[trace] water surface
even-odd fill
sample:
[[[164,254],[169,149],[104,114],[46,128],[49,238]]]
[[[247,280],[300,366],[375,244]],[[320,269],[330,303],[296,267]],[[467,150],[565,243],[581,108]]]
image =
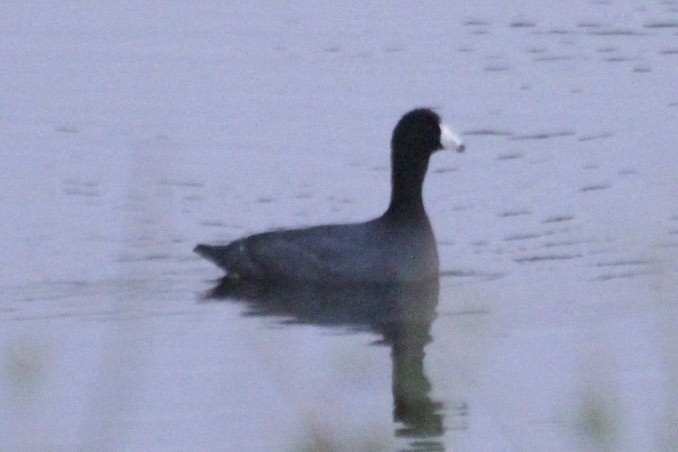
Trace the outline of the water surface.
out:
[[[379,7],[356,3],[255,7],[244,3],[98,5],[75,9],[56,2],[2,6],[0,20],[0,85],[4,108],[0,114],[0,206],[3,211],[0,322],[0,449],[69,449],[105,444],[115,450],[318,450],[671,450],[678,416],[677,310],[678,188],[678,84],[678,6],[672,1],[583,3],[493,2],[486,6],[445,2]],[[442,271],[439,287],[394,293],[256,292],[255,301],[230,294],[206,301],[203,295],[217,283],[220,271],[190,252],[197,241],[226,241],[265,229],[368,219],[381,213],[389,199],[388,140],[398,117],[414,106],[432,106],[466,139],[466,154],[435,154],[423,194],[438,240]]]

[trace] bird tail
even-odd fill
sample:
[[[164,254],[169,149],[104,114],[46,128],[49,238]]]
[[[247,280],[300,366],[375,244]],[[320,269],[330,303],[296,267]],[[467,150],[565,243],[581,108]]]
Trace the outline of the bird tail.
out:
[[[213,262],[218,265],[220,265],[220,258],[223,254],[223,246],[215,246],[202,244],[198,244],[193,251],[198,254],[204,258]]]

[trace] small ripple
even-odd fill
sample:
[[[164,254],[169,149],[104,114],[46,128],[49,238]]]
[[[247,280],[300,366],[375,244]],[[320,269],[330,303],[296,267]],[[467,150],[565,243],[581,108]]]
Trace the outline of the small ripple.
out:
[[[607,46],[605,47],[601,47],[596,49],[596,52],[599,53],[609,53],[617,51],[619,49],[616,47],[611,46]]]
[[[67,188],[63,190],[64,194],[68,196],[73,196],[94,197],[99,197],[100,193],[95,190],[90,190],[75,188]]]
[[[570,221],[574,219],[574,216],[570,215],[559,215],[555,216],[549,217],[543,220],[542,223],[556,223],[561,222]]]
[[[585,28],[594,29],[601,28],[603,24],[596,22],[581,22],[577,24],[578,29],[579,28]]]
[[[658,263],[655,261],[643,259],[630,259],[628,260],[619,260],[607,262],[600,262],[596,263],[596,266],[601,267],[614,267],[625,266],[648,265]]]
[[[502,160],[504,161],[509,160],[513,160],[522,158],[525,156],[521,153],[511,153],[507,154],[502,154],[498,156],[497,155],[497,160]]]
[[[490,314],[490,309],[468,309],[448,312],[439,314],[439,317],[464,316],[469,315],[476,315],[483,314],[481,315]]]
[[[465,26],[486,26],[490,25],[490,23],[486,21],[478,19],[470,19],[462,23]]]
[[[499,217],[513,217],[517,216],[528,215],[532,213],[530,210],[523,209],[525,210],[510,210],[502,212],[497,215]]]
[[[656,272],[644,271],[631,271],[629,272],[613,273],[603,274],[589,280],[591,282],[598,282],[607,281],[615,279],[625,278],[627,279],[639,276],[644,276],[656,274]]]
[[[207,220],[209,221],[201,221],[199,224],[203,226],[212,227],[226,227],[226,226],[223,222],[219,221],[211,221]]]
[[[648,22],[643,25],[644,28],[653,29],[661,29],[674,28],[678,28],[678,22],[670,21],[655,21],[651,22]]]
[[[603,61],[608,62],[616,63],[617,62],[624,62],[637,61],[637,58],[630,57],[616,56],[613,56],[609,57],[603,58]]]
[[[517,135],[510,138],[512,140],[540,140],[561,137],[573,136],[575,133],[571,131],[556,131],[554,132],[546,132],[531,134]]]
[[[543,56],[539,56],[532,59],[533,62],[544,62],[565,61],[569,61],[577,59],[577,57],[573,55],[547,55]]]
[[[541,245],[542,248],[569,247],[589,243],[593,243],[593,240],[562,240],[560,241],[554,241],[546,242]]]
[[[513,259],[515,262],[522,263],[533,263],[547,261],[552,261],[567,260],[579,258],[583,257],[582,254],[547,254],[545,255],[535,255],[522,257]]]
[[[509,24],[509,27],[514,28],[532,28],[536,27],[536,23],[531,21],[514,21]]]
[[[579,191],[582,192],[596,191],[610,188],[611,186],[610,184],[602,183],[598,184],[588,185],[580,188]]]
[[[512,234],[507,236],[502,240],[507,241],[514,241],[529,240],[542,237],[546,234],[540,233],[519,233],[517,234]]]
[[[601,29],[599,30],[592,30],[588,31],[588,35],[599,36],[646,36],[647,33],[637,31],[629,29]]]
[[[158,261],[177,260],[174,256],[168,253],[156,252],[158,253],[150,253],[142,255],[135,256],[130,254],[124,254],[120,256],[117,260],[117,262],[122,263],[146,262],[153,261]]]
[[[440,277],[469,277],[480,278],[487,281],[498,279],[506,275],[502,273],[498,272],[481,272],[473,270],[444,270],[440,272]]]
[[[476,129],[463,132],[463,135],[468,136],[512,136],[513,132],[505,130],[497,129]]]
[[[512,69],[512,66],[508,65],[488,65],[483,68],[483,71],[488,72],[499,72],[508,71]]]
[[[584,135],[579,138],[578,139],[579,142],[583,142],[588,141],[610,138],[614,136],[612,133],[608,133],[604,132],[603,133]]]
[[[442,168],[437,168],[432,171],[432,173],[437,174],[442,174],[447,173],[454,172],[458,171],[458,167],[440,167]]]
[[[551,35],[558,35],[556,36],[569,35],[574,34],[574,32],[569,30],[563,29],[552,29],[542,33],[538,33],[538,34]]]
[[[68,196],[98,197],[101,195],[98,189],[98,183],[91,181],[85,181],[73,179],[66,179],[61,182],[64,184],[63,193]]]

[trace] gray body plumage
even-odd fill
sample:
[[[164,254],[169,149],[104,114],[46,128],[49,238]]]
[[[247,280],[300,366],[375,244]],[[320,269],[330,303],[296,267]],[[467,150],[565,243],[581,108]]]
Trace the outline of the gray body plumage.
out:
[[[315,226],[310,228],[260,233],[233,242],[224,246],[198,245],[196,252],[228,271],[229,276],[266,280],[295,281],[319,281],[327,283],[365,283],[408,282],[435,279],[438,275],[438,257],[433,232],[426,217],[420,218],[415,222],[404,226],[387,218],[381,217],[365,223]]]

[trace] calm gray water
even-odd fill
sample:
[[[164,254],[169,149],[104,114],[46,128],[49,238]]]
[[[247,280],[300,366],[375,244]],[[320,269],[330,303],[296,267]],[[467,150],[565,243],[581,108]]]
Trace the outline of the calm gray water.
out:
[[[250,2],[67,4],[60,2],[5,2],[0,8],[0,212],[0,450],[563,450],[676,450],[678,414],[678,82],[678,4],[674,1],[502,2],[392,2],[387,6],[357,2],[291,2],[250,7]],[[425,188],[425,201],[438,239],[442,270],[439,287],[372,292],[294,290],[281,293],[259,289],[204,299],[222,273],[190,252],[197,241],[225,241],[266,229],[369,219],[384,210],[389,194],[388,141],[399,115],[416,106],[432,106],[466,139],[466,154],[435,154]]]

